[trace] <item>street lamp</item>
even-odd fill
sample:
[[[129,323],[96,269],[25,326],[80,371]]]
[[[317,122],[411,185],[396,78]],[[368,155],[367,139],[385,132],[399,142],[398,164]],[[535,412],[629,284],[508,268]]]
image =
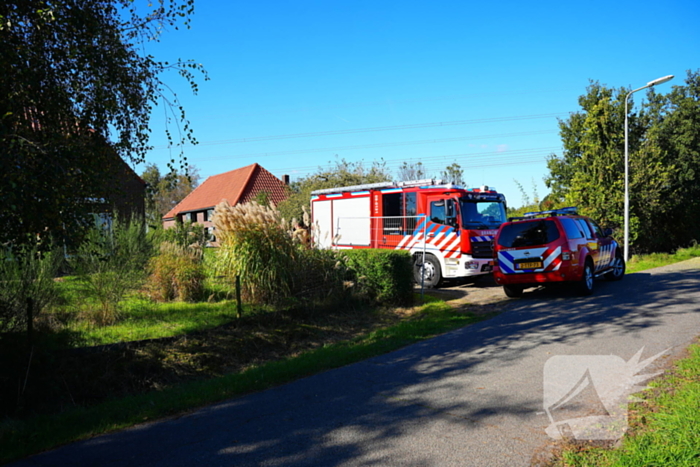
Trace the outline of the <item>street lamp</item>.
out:
[[[628,138],[628,104],[630,96],[635,92],[667,82],[674,78],[674,75],[668,75],[649,82],[644,86],[634,90],[628,93],[625,100],[625,175],[624,208],[624,257],[625,265],[628,261],[629,257],[629,171]]]

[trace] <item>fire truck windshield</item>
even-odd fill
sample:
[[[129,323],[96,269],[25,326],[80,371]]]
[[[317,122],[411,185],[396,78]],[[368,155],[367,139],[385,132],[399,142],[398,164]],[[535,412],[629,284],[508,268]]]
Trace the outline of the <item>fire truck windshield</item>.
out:
[[[466,229],[497,229],[500,225],[506,221],[506,214],[504,204],[499,201],[492,201],[468,199],[462,198],[460,201],[460,209],[462,217],[462,226]]]

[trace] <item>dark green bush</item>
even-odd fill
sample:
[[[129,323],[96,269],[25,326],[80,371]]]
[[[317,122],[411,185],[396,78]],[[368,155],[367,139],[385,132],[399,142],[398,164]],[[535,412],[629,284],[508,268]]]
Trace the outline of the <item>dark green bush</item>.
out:
[[[355,283],[355,292],[359,297],[387,305],[406,306],[411,304],[413,299],[413,275],[411,257],[407,251],[403,251],[376,249],[356,249],[342,252],[347,256],[347,266],[351,269]]]

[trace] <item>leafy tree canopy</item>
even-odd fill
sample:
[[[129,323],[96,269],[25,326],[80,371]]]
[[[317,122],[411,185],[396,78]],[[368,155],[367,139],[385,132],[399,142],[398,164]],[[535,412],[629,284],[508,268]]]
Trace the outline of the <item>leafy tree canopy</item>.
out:
[[[373,162],[369,168],[365,166],[363,162],[349,162],[344,159],[339,159],[332,164],[330,169],[319,168],[317,172],[294,182],[290,185],[291,193],[289,198],[281,203],[278,207],[283,218],[290,222],[293,218],[300,222],[304,217],[304,208],[308,211],[310,202],[311,192],[320,189],[390,181],[392,178],[384,162]]]
[[[669,94],[658,94],[653,88],[648,91],[646,101],[635,111],[631,96],[628,120],[629,135],[630,237],[635,252],[668,251],[700,239],[700,224],[698,214],[700,210],[700,137],[697,130],[700,124],[700,73],[688,71],[684,86],[674,86]],[[624,213],[624,140],[625,100],[631,89],[611,89],[593,81],[587,89],[587,93],[579,98],[580,110],[559,123],[564,150],[561,156],[552,154],[548,160],[549,174],[545,181],[551,190],[550,199],[560,205],[577,205],[581,212],[597,219],[604,225],[622,228]]]
[[[145,42],[159,40],[162,31],[182,25],[187,26],[193,10],[193,0],[157,0],[137,7],[131,0],[60,0],[42,1],[8,0],[0,3],[0,112],[0,171],[4,174],[0,189],[0,222],[5,226],[0,233],[0,242],[20,243],[47,233],[64,240],[70,240],[87,222],[90,205],[86,201],[97,197],[109,200],[109,194],[101,190],[106,170],[115,158],[134,163],[142,161],[149,147],[149,120],[153,106],[161,104],[181,123],[178,139],[168,134],[171,143],[195,142],[183,110],[161,78],[169,70],[176,71],[189,82],[193,91],[197,90],[193,72],[202,71],[199,64],[178,60],[172,63],[157,60],[145,51]]]
[[[422,162],[418,162],[414,163],[403,162],[397,171],[398,177],[397,181],[404,181],[419,180],[427,178],[427,173],[425,168]]]
[[[455,162],[445,168],[440,174],[440,178],[447,183],[452,183],[456,185],[462,186],[467,185],[463,177],[463,170],[458,163]]]
[[[189,165],[186,171],[180,171],[175,168],[163,176],[155,164],[148,164],[140,177],[147,183],[146,196],[146,216],[148,224],[154,227],[160,227],[162,224],[162,216],[172,209],[175,205],[181,201],[198,186],[200,177],[199,171],[195,166]]]

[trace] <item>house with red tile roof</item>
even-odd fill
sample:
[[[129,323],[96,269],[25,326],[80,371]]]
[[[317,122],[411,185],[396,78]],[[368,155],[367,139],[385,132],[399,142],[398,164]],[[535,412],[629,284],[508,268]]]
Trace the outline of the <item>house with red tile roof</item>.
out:
[[[266,192],[269,200],[275,206],[287,198],[287,184],[278,178],[258,164],[254,164],[227,172],[209,177],[167,213],[162,218],[164,228],[172,227],[178,222],[189,222],[203,224],[208,232],[215,237],[211,220],[216,205],[226,199],[231,206],[252,201],[262,192]],[[218,245],[215,239],[211,243],[212,247]]]

